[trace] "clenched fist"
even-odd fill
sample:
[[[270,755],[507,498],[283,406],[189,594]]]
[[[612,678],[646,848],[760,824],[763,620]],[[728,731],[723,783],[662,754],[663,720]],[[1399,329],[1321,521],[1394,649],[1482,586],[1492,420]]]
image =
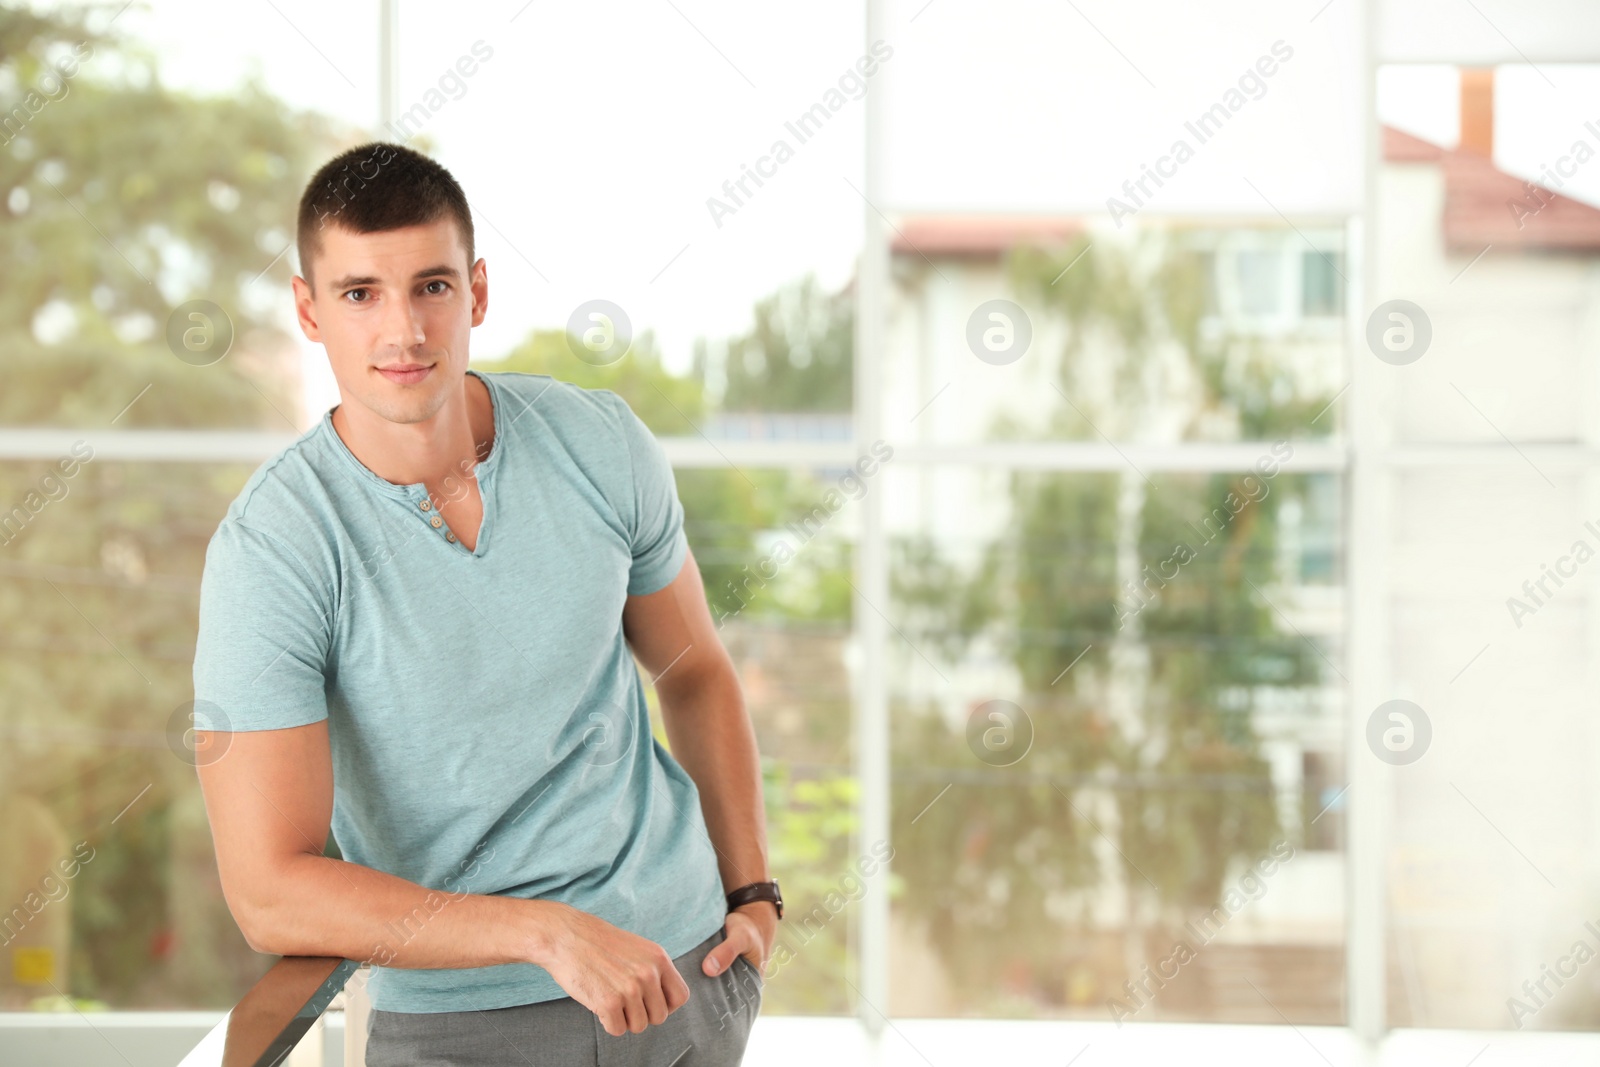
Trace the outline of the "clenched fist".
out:
[[[571,997],[595,1013],[608,1035],[619,1036],[625,1032],[640,1033],[650,1025],[659,1024],[690,999],[689,989],[662,946],[621,929],[593,915],[559,904],[550,921],[543,959],[537,961]]]

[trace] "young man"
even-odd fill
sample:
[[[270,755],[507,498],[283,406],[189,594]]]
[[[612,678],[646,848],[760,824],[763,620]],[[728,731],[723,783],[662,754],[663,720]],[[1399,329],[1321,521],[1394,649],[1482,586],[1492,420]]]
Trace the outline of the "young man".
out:
[[[300,206],[295,304],[303,333],[324,345],[342,398],[310,431],[254,473],[216,530],[206,552],[194,673],[199,771],[227,904],[251,946],[261,952],[342,957],[375,963],[367,1064],[738,1064],[754,1017],[782,903],[768,872],[758,754],[735,673],[710,617],[670,469],[658,444],[620,396],[533,374],[468,371],[470,330],[486,316],[488,284],[464,193],[445,168],[402,146],[372,143],[334,158],[309,183]],[[635,657],[653,677],[672,754],[654,740]],[[330,825],[343,859],[323,856]]]

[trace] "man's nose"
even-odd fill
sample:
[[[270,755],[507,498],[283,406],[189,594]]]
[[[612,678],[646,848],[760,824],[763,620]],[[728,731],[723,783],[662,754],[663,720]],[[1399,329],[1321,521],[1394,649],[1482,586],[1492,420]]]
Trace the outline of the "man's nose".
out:
[[[401,296],[391,301],[388,314],[385,320],[385,340],[404,352],[425,341],[425,334],[421,318],[409,296]]]

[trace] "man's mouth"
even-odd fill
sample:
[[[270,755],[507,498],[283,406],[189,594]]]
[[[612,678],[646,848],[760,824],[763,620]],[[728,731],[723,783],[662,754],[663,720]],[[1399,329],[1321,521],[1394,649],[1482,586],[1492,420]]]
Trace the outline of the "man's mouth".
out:
[[[391,381],[402,384],[411,384],[422,381],[431,371],[434,365],[430,364],[393,364],[386,367],[376,368],[378,372]]]

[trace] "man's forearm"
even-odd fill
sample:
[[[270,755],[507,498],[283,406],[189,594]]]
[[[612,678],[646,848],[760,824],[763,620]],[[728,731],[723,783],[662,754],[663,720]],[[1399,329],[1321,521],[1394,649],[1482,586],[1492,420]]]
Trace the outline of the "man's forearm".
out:
[[[553,915],[566,906],[557,902],[434,890],[375,869],[332,858],[307,854],[291,861],[271,887],[271,903],[257,903],[249,917],[247,934],[256,950],[283,955],[334,956],[398,968],[464,968],[520,962],[538,963],[545,959]]]
[[[718,855],[719,869],[725,890],[769,879],[762,779],[758,749],[736,673],[724,656],[699,670],[657,682],[663,720],[673,756],[696,783],[707,830]]]

